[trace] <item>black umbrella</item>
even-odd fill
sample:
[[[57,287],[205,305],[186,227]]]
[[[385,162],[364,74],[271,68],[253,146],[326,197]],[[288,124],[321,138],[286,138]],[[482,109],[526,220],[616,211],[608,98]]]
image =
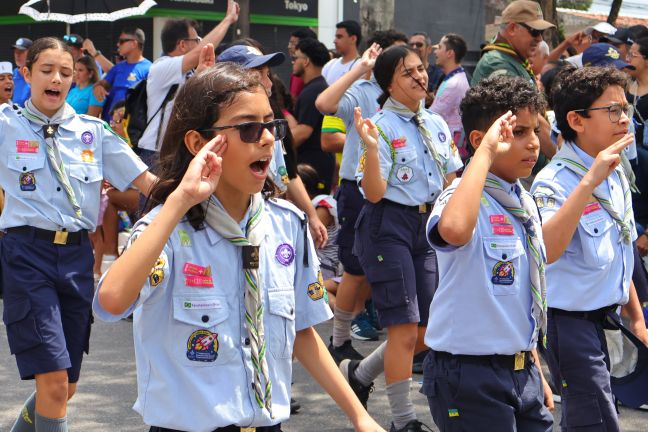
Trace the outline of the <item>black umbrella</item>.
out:
[[[36,21],[57,21],[72,24],[87,21],[113,21],[124,18],[134,16],[143,15],[152,7],[156,5],[156,2],[152,0],[31,0],[20,7],[19,13],[30,16]]]

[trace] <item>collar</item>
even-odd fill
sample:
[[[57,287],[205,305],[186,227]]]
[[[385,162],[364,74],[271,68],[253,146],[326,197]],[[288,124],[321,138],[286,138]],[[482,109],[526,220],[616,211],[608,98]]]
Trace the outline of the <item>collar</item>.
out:
[[[424,101],[420,102],[419,109],[416,113],[411,111],[410,109],[403,104],[397,101],[390,96],[383,105],[382,110],[389,111],[393,112],[405,121],[409,121],[416,115],[421,112],[424,108]]]
[[[491,172],[489,172],[489,177],[493,177],[494,178],[500,183],[502,187],[507,193],[508,194],[513,197],[519,198],[519,194],[516,191],[516,189],[520,189],[517,181],[513,183],[511,183],[497,176]]]
[[[223,237],[206,223],[205,222],[205,227],[210,244],[213,246],[225,239]],[[239,225],[243,233],[245,233],[246,225],[250,216],[250,207],[248,207],[244,216],[239,223]],[[222,204],[215,195],[213,195],[211,201],[208,205],[216,205],[225,210]],[[264,215],[261,224],[266,224],[266,215]],[[268,231],[264,230],[265,234],[267,236]]]
[[[571,148],[581,159],[584,165],[589,169],[591,168],[595,159],[585,152],[577,145],[573,142],[569,141],[570,142],[566,142],[563,144],[568,144]]]

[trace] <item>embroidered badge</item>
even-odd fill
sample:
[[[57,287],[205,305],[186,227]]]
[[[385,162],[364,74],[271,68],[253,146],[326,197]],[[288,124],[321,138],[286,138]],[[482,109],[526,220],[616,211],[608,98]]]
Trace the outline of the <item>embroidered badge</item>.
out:
[[[183,272],[185,275],[206,276],[211,276],[212,274],[211,270],[211,266],[204,267],[199,265],[186,262],[183,267]]]
[[[149,275],[149,282],[152,287],[156,287],[163,281],[165,276],[164,271],[165,260],[161,257],[159,257]]]
[[[290,265],[294,260],[295,254],[294,248],[290,244],[286,243],[282,243],[276,248],[275,256],[278,262],[283,265],[286,266]]]
[[[177,231],[180,239],[181,246],[186,247],[191,247],[192,243],[191,244],[191,239],[187,231],[183,229]]]
[[[589,202],[585,207],[584,212],[583,210],[583,215],[587,215],[596,211],[598,211],[602,209],[602,208],[599,202]]]
[[[555,198],[551,197],[547,198],[547,206],[548,208],[552,208],[555,207]]]
[[[392,147],[396,149],[397,148],[402,148],[406,146],[406,138],[407,137],[403,136],[399,138],[397,138],[391,141]]]
[[[359,160],[359,172],[363,173],[365,169],[367,153],[366,152],[366,148],[362,153],[362,154]]]
[[[199,301],[183,300],[183,309],[218,309],[222,308],[222,304],[221,304],[220,300],[207,300]]]
[[[36,190],[36,181],[35,176],[33,172],[25,172],[20,174],[19,178],[20,190],[23,191],[32,191]]]
[[[454,139],[450,141],[452,142],[451,143],[450,145],[453,155],[455,155],[456,157],[458,150],[457,145]]]
[[[81,157],[83,162],[89,163],[94,162],[94,155],[92,150],[83,150],[81,153]]]
[[[203,288],[213,288],[213,280],[211,276],[186,275],[185,278],[185,285],[192,287]]]
[[[323,277],[321,271],[319,271],[317,276],[318,280],[317,282],[308,285],[308,295],[311,299],[311,300],[315,301],[319,300],[323,298],[325,294],[325,290],[323,281]]]
[[[493,224],[492,229],[493,234],[498,235],[513,235],[514,233],[514,229],[512,225],[494,225]]]
[[[447,138],[444,132],[438,132],[438,139],[443,143],[445,142]]]
[[[31,140],[16,140],[16,153],[37,153],[39,149],[39,141]]]
[[[93,132],[88,131],[84,131],[81,136],[81,140],[84,144],[89,145],[93,143],[94,137],[92,133]]]
[[[407,183],[411,180],[413,176],[413,169],[407,166],[401,166],[397,171],[396,175],[399,180],[404,183]]]
[[[496,215],[491,215],[489,216],[490,224],[495,225],[495,224],[499,224],[510,225],[511,223],[510,219],[505,215],[503,214],[494,214]]]
[[[287,174],[287,171],[285,166],[280,166],[278,169],[278,173],[280,176],[281,180],[284,185],[287,185],[289,182],[289,178]]]
[[[544,200],[541,196],[536,196],[535,199],[536,205],[540,210],[540,208],[544,208],[545,205]]]
[[[481,202],[484,207],[489,207],[490,205],[490,204],[487,198],[483,195],[482,195],[480,199]]]
[[[512,262],[508,261],[498,261],[495,265],[492,270],[492,283],[499,285],[512,285],[514,282],[515,271]]]
[[[458,409],[448,409],[448,416],[451,417],[459,417],[459,413]]]
[[[207,362],[213,362],[217,359],[219,346],[217,333],[213,333],[207,330],[197,330],[190,335],[187,342],[187,357],[190,361]]]

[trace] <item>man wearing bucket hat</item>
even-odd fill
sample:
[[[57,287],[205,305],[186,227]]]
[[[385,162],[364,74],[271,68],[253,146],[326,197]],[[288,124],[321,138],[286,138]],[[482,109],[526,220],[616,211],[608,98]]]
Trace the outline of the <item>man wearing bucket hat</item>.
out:
[[[31,39],[21,37],[12,45],[14,54],[14,60],[17,67],[13,71],[14,90],[13,97],[13,102],[19,106],[23,106],[25,101],[30,97],[30,85],[25,80],[22,73],[22,69],[25,65],[27,55],[27,51],[33,43]]]

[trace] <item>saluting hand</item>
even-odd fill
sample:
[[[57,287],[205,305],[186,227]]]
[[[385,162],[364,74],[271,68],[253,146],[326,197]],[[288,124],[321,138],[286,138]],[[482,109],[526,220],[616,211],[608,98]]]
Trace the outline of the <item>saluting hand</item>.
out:
[[[589,182],[590,185],[595,188],[603,182],[614,170],[621,162],[620,154],[626,147],[632,143],[634,138],[632,134],[625,134],[622,138],[599,153],[593,163],[587,174],[583,177],[583,181]]]
[[[492,161],[497,155],[507,152],[510,148],[514,138],[513,130],[516,124],[516,116],[510,111],[508,111],[494,122],[483,137],[477,151],[487,151]]]
[[[217,186],[222,170],[222,160],[221,156],[224,152],[227,146],[226,137],[222,135],[218,135],[203,146],[190,163],[176,191],[180,193],[183,199],[190,207],[206,200],[213,194]]]
[[[373,43],[370,47],[365,50],[361,58],[360,63],[366,71],[373,70],[375,63],[377,57],[382,53],[382,49],[379,44]]]
[[[225,18],[230,20],[231,23],[234,23],[238,21],[240,11],[240,7],[238,3],[232,0],[228,0],[227,5],[226,15]]]
[[[369,119],[363,119],[361,109],[359,106],[354,109],[354,115],[355,127],[367,150],[378,150],[378,130],[375,124]]]
[[[196,69],[196,73],[198,74],[201,72],[214,66],[216,61],[215,52],[214,47],[212,43],[206,43],[201,49],[199,54],[199,58],[198,65]]]

